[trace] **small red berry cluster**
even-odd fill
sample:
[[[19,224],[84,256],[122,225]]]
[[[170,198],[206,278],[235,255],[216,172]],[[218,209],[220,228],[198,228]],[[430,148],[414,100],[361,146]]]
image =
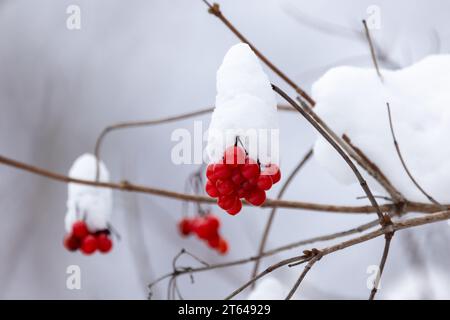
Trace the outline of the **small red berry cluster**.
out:
[[[253,205],[258,206],[262,205],[266,199],[266,191],[281,179],[281,173],[279,167],[274,164],[267,165],[264,171],[261,171],[260,163],[249,157],[244,149],[235,145],[227,148],[221,161],[217,163],[208,164],[206,171],[206,175],[208,179],[205,188],[207,194],[214,198],[218,198],[217,202],[219,206],[230,214],[235,216],[242,208],[242,203],[241,199],[244,199]]]
[[[74,222],[72,228],[72,232],[68,234],[64,237],[64,245],[67,250],[71,251],[75,251],[79,249],[83,254],[87,255],[91,255],[97,250],[103,253],[109,252],[112,248],[112,241],[109,235],[110,234],[109,230],[103,230],[93,233],[90,232],[85,222],[81,220]]]
[[[228,244],[226,240],[222,238],[219,232],[220,223],[219,219],[215,216],[211,214],[208,214],[204,216],[200,216],[192,218],[184,218],[180,221],[178,226],[180,232],[183,236],[187,236],[193,233],[197,235],[198,238],[207,242],[210,248],[217,250],[221,254],[226,254],[228,251]]]

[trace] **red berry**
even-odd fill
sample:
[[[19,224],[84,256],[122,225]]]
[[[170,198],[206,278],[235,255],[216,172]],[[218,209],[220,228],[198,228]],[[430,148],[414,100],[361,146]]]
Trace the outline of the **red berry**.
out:
[[[275,184],[280,181],[281,177],[281,172],[279,168],[276,164],[269,164],[265,169],[265,174],[270,175],[272,179],[273,184]]]
[[[64,239],[63,243],[65,248],[70,251],[76,251],[80,246],[80,240],[72,234],[67,234],[64,238]]]
[[[254,190],[250,192],[250,194],[246,199],[248,202],[255,206],[259,206],[263,204],[266,199],[266,195],[265,191],[258,189],[254,189]]]
[[[220,220],[215,216],[211,214],[208,214],[205,219],[208,224],[210,227],[212,229],[217,231],[219,228],[220,224]]]
[[[249,194],[249,191],[244,189],[245,188],[239,188],[237,191],[237,196],[242,199],[242,198],[246,198]]]
[[[189,219],[185,218],[179,222],[178,226],[180,233],[184,236],[188,236],[192,231],[193,226],[191,221]]]
[[[251,179],[251,178],[259,176],[260,172],[260,169],[258,164],[251,160],[249,160],[240,168],[242,176],[247,179]]]
[[[229,247],[227,241],[221,238],[220,238],[218,246],[218,249],[219,253],[223,255],[227,253],[229,249]]]
[[[239,169],[237,168],[233,170],[231,177],[232,182],[236,185],[234,186],[240,186],[245,180],[245,179],[242,175]]]
[[[218,248],[220,241],[220,237],[221,236],[217,235],[216,236],[209,239],[208,241],[208,245],[212,248]]]
[[[249,181],[244,181],[241,187],[241,188],[246,191],[252,191],[255,187],[255,185],[250,183]]]
[[[197,235],[200,239],[207,240],[211,239],[212,238],[217,235],[217,229],[215,229],[211,228],[210,224],[204,219],[202,219],[202,222],[198,224],[195,231],[196,231]]]
[[[224,163],[233,167],[237,167],[237,166],[245,163],[246,155],[245,151],[241,148],[237,146],[231,146],[226,149],[224,153]]]
[[[260,175],[257,182],[257,187],[262,190],[268,190],[272,187],[273,183],[271,177],[272,176],[264,175]]]
[[[214,183],[210,180],[208,180],[205,186],[205,190],[208,195],[214,198],[218,197],[220,194]]]
[[[242,208],[242,204],[241,200],[238,199],[233,207],[227,210],[227,213],[231,215],[235,215],[240,212]]]
[[[214,178],[216,179],[220,179],[224,180],[229,178],[231,175],[231,168],[225,164],[223,163],[216,163],[214,166]]]
[[[230,180],[218,180],[216,183],[216,187],[218,191],[221,195],[228,195],[232,194],[235,190],[235,187],[232,181]]]
[[[111,240],[108,236],[108,235],[104,233],[100,233],[97,237],[97,246],[99,251],[103,253],[106,253],[110,251],[111,250],[113,245]]]
[[[97,238],[92,235],[87,235],[82,241],[80,250],[81,250],[83,254],[88,255],[92,254],[93,253],[97,250]]]
[[[86,237],[89,233],[89,231],[85,222],[80,220],[78,221],[76,221],[72,226],[72,232],[74,236],[80,239],[82,239]]]
[[[218,200],[218,204],[223,210],[227,210],[233,207],[238,200],[239,200],[236,195],[229,195],[225,196],[220,196]]]
[[[248,180],[248,181],[250,184],[251,185],[255,187],[256,187],[258,182],[259,176],[255,176],[257,177],[253,177],[249,179]]]
[[[206,169],[206,176],[208,179],[209,180],[214,182],[216,179],[214,173],[214,166],[216,165],[212,164],[209,164]]]

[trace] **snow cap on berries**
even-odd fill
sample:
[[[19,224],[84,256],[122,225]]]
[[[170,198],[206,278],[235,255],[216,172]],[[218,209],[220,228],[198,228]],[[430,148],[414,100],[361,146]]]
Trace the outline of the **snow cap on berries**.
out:
[[[217,91],[215,107],[209,129],[207,151],[210,162],[217,162],[222,158],[224,150],[235,143],[238,135],[250,157],[260,160],[263,164],[271,162],[278,163],[278,120],[276,99],[269,80],[255,54],[247,44],[240,43],[231,47],[225,56],[222,64],[217,72]]]
[[[110,221],[112,206],[112,190],[105,188],[101,188],[73,183],[68,183],[68,190],[67,211],[65,219],[65,229],[69,234],[72,230],[72,226],[76,221],[85,220],[89,230],[92,232],[107,229]],[[69,172],[69,177],[78,179],[95,181],[96,177],[96,157],[90,154],[85,154],[76,159]],[[104,182],[109,182],[109,173],[104,163],[100,161],[99,170],[99,181]]]

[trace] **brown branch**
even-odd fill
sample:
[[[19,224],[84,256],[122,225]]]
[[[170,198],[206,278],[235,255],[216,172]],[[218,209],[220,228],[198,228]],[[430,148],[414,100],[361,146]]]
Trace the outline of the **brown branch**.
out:
[[[319,134],[323,136],[327,141],[338,153],[343,159],[353,172],[358,180],[360,185],[364,192],[367,196],[372,206],[376,208],[376,212],[380,221],[380,224],[384,225],[385,221],[384,216],[382,212],[367,183],[355,165],[349,157],[345,152],[327,131],[307,112],[301,107],[282,90],[278,87],[273,84],[272,85],[273,90],[289,103],[317,130]]]
[[[380,184],[389,194],[393,201],[398,204],[405,203],[406,201],[405,197],[397,190],[376,164],[367,157],[363,152],[363,151],[354,145],[352,143],[349,137],[344,134],[342,138],[354,151],[358,155],[361,160],[362,158],[362,163],[369,168],[368,173],[377,180]],[[358,162],[358,157],[352,157]]]
[[[374,231],[352,239],[318,250],[321,258],[327,255],[347,248],[373,239],[385,234],[391,233],[400,230],[437,222],[450,219],[450,211],[443,211],[416,218],[413,218],[393,223],[385,227],[382,227]],[[267,269],[260,273],[230,294],[225,299],[231,299],[248,287],[254,282],[273,271],[286,265],[290,265],[294,264],[297,265],[311,260],[316,255],[304,255],[286,259],[268,267]]]
[[[216,203],[215,199],[205,196],[186,194],[173,191],[134,184],[124,181],[119,183],[105,182],[98,182],[90,180],[76,179],[41,168],[11,159],[0,155],[0,163],[8,166],[34,174],[53,180],[65,183],[73,183],[130,192],[134,192],[148,194],[186,201],[205,203]],[[369,214],[375,212],[376,208],[372,206],[342,206],[285,200],[266,199],[268,200],[261,206],[271,208],[276,207],[335,213],[358,214]],[[410,212],[431,213],[441,209],[439,206],[416,202],[408,202],[405,206],[404,212]],[[381,210],[386,211],[396,210],[396,206],[392,204],[385,204],[380,207]],[[450,205],[445,205],[446,208],[450,208]],[[246,201],[244,205],[249,205]]]
[[[243,42],[249,45],[255,54],[275,73],[281,78],[290,86],[312,106],[315,106],[315,101],[302,89],[284,73],[278,68],[256,48],[253,45],[246,37],[244,37],[240,31],[223,15],[220,9],[219,4],[215,3],[211,5],[208,1],[204,0],[203,1],[209,8],[208,12],[214,15],[222,21],[228,29],[232,32]]]
[[[370,294],[369,299],[369,300],[373,300],[378,290],[379,285],[381,278],[387,259],[389,251],[392,238],[395,232],[385,233],[385,244],[380,264],[379,263],[378,275],[375,280],[375,282]]]
[[[365,33],[369,46],[373,64],[374,64],[377,74],[381,81],[383,81],[383,78],[380,72],[377,60],[376,58],[375,49],[371,38],[369,29],[367,25],[366,20],[362,20],[363,26],[364,24]]]
[[[356,151],[342,138],[335,133],[309,106],[300,99],[299,101],[303,107],[308,113],[336,142],[339,146],[347,152],[352,159],[353,159],[369,174],[390,194],[392,198],[397,200],[396,202],[400,204],[406,201],[376,165],[371,165],[370,162],[371,161],[367,162],[368,159],[362,157],[361,154]],[[348,141],[351,140],[347,137]]]
[[[445,210],[445,207],[437,201],[429,194],[424,190],[413,176],[411,172],[408,168],[403,157],[394,131],[392,118],[391,111],[389,103],[386,103],[387,107],[389,123],[392,137],[397,154],[405,171],[410,179],[417,188],[429,201]]]
[[[314,256],[308,263],[305,267],[303,271],[285,299],[286,300],[290,300],[297,290],[306,275],[315,263],[319,260],[320,260],[321,256],[320,252]]]
[[[328,241],[347,236],[354,234],[363,232],[378,225],[378,218],[368,223],[343,231],[325,235],[311,238],[295,242],[285,245],[266,251],[261,255],[264,257],[269,256],[284,251],[293,249],[302,246],[319,242]]]
[[[311,157],[313,153],[313,149],[310,149],[307,153],[301,160],[285,181],[280,190],[278,194],[277,199],[281,199],[293,179],[300,170]],[[261,256],[265,249],[266,244],[271,227],[272,226],[277,209],[275,206],[271,211],[267,222],[261,239],[258,251],[258,256]],[[257,274],[260,262],[260,259],[257,259],[254,266],[251,277],[252,278]]]

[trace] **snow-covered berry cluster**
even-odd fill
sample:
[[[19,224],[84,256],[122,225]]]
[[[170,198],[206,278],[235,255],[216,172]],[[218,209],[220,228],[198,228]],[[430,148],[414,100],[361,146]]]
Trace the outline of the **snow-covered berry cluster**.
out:
[[[216,163],[212,163],[207,166],[206,175],[208,180],[205,187],[207,194],[214,198],[217,198],[217,202],[220,207],[231,215],[235,215],[241,211],[242,207],[242,203],[241,199],[244,199],[253,205],[260,206],[266,201],[266,191],[281,179],[281,173],[277,165],[271,164],[267,166],[262,170],[259,162],[251,158],[243,148],[236,145],[226,148],[222,160]]]
[[[108,253],[112,248],[113,243],[110,237],[110,233],[107,229],[99,231],[93,233],[89,231],[87,224],[84,221],[80,220],[75,222],[72,226],[71,232],[67,234],[64,238],[64,245],[67,250],[72,251],[80,250],[83,254],[87,255],[91,255],[97,250],[103,253]]]
[[[106,188],[102,188],[74,183],[69,183],[68,190],[67,210],[65,218],[65,225],[66,235],[64,238],[64,245],[67,250],[72,251],[80,250],[84,254],[89,255],[98,250],[103,253],[109,252],[112,247],[112,241],[110,237],[110,230],[112,230],[111,218],[112,208],[112,191]],[[90,154],[84,154],[76,159],[68,174],[71,178],[95,181],[97,174],[97,161],[96,157]],[[103,182],[109,182],[109,173],[104,163],[100,161],[98,168],[98,181]]]
[[[217,250],[221,254],[226,254],[229,249],[227,241],[220,235],[219,230],[220,224],[220,220],[214,214],[208,214],[204,216],[199,216],[192,218],[184,218],[180,221],[178,225],[180,233],[184,236],[187,236],[192,234],[196,234],[199,239],[203,240],[213,249]]]

